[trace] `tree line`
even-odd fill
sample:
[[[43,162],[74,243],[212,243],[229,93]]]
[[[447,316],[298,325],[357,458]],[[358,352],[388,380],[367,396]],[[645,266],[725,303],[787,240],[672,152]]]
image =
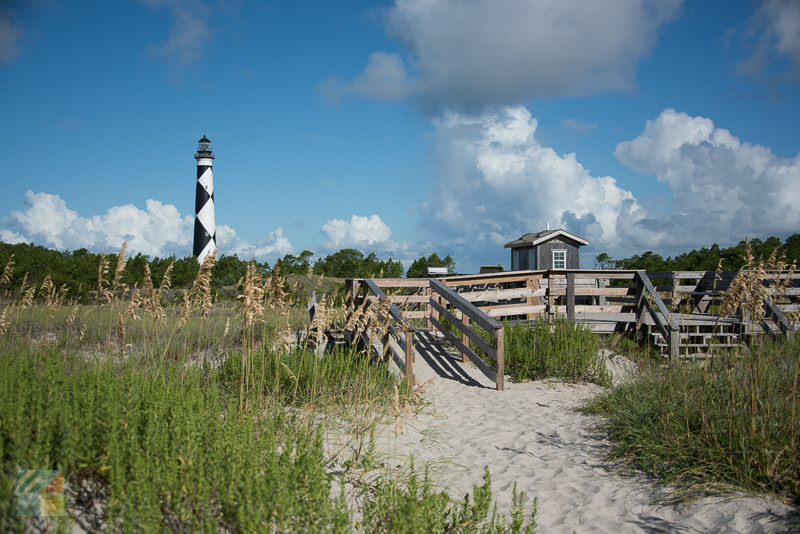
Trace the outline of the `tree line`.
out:
[[[716,244],[672,257],[665,258],[651,251],[621,259],[614,259],[606,253],[599,254],[595,259],[595,268],[599,269],[644,270],[652,272],[663,271],[712,271],[716,270],[721,260],[722,270],[727,271],[735,271],[741,269],[746,263],[746,256],[745,251],[746,241],[742,240],[735,246],[723,248]],[[771,237],[765,240],[755,238],[749,241],[752,253],[756,259],[762,258],[766,260],[775,251],[784,255],[784,261],[790,266],[793,262],[800,265],[800,234],[793,234],[782,241],[776,237]]]
[[[67,287],[67,297],[87,301],[90,293],[98,287],[100,254],[93,253],[84,248],[73,251],[59,251],[27,243],[9,244],[0,242],[0,270],[13,260],[13,274],[3,287],[12,292],[19,289],[25,280],[27,284],[40,284],[48,274],[56,288]],[[366,255],[356,249],[344,249],[312,262],[313,252],[305,250],[298,255],[287,254],[273,264],[256,262],[256,267],[266,276],[271,276],[276,267],[282,276],[295,275],[305,275],[312,266],[315,274],[333,278],[399,278],[405,275],[412,278],[427,275],[427,267],[447,267],[450,274],[455,274],[455,263],[449,255],[442,259],[435,253],[416,259],[406,272],[401,262],[392,259],[382,260],[373,252]],[[149,265],[153,285],[159,286],[169,265],[174,264],[170,275],[171,287],[177,289],[190,287],[199,272],[200,265],[193,256],[181,258],[173,256],[151,258],[140,253],[128,258],[122,282],[130,287],[143,287],[145,272],[145,264]],[[234,286],[244,277],[249,261],[234,255],[220,255],[212,270],[211,286],[217,289]],[[110,271],[107,275],[109,283],[113,278],[118,257],[116,253],[107,254]]]

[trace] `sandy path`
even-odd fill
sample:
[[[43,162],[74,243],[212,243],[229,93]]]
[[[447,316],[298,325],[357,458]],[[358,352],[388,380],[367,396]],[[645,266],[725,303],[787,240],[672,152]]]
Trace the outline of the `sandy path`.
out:
[[[427,383],[427,399],[431,404],[425,414],[404,424],[405,434],[395,437],[393,431],[381,438],[382,450],[401,461],[412,455],[420,462],[432,462],[460,493],[482,482],[484,465],[489,465],[492,477],[492,486],[501,509],[508,510],[514,483],[525,493],[527,511],[534,496],[539,500],[539,531],[544,533],[631,532],[771,532],[784,530],[791,509],[774,500],[755,498],[708,499],[681,507],[651,505],[653,491],[651,486],[636,478],[620,476],[616,470],[602,463],[602,452],[607,443],[603,435],[591,430],[594,418],[570,410],[591,394],[593,386],[549,385],[543,382],[518,384],[507,383],[505,392],[494,391],[493,384],[471,364],[463,364],[434,344],[421,340],[429,351],[414,363],[418,382]]]

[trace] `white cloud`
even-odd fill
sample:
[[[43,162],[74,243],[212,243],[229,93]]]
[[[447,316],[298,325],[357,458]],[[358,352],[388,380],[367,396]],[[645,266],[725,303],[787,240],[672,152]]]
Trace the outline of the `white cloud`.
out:
[[[390,54],[383,52],[376,52],[369,55],[367,66],[363,73],[359,74],[352,82],[342,85],[336,77],[331,77],[321,83],[317,89],[324,97],[329,104],[337,105],[343,97],[354,97],[391,101],[398,101],[414,94],[418,89],[414,80],[410,79],[403,62],[399,54]]]
[[[558,154],[551,148],[541,145],[535,137],[537,122],[526,108],[519,106],[490,111],[476,117],[452,112],[435,121],[436,133],[431,153],[438,168],[431,198],[420,206],[420,226],[438,234],[441,242],[453,247],[457,261],[486,262],[506,261],[506,252],[497,247],[528,232],[542,230],[549,221],[551,228],[563,228],[589,240],[591,250],[628,253],[632,250],[682,251],[716,242],[725,245],[738,243],[747,234],[761,237],[790,235],[800,229],[800,156],[790,159],[776,157],[769,148],[742,142],[724,129],[716,128],[710,119],[665,110],[657,120],[648,122],[640,137],[620,144],[614,154],[624,164],[640,172],[651,173],[671,188],[670,202],[659,211],[640,202],[632,193],[619,187],[613,177],[593,177],[578,161],[575,154]]]
[[[359,216],[354,214],[350,220],[332,219],[326,222],[321,229],[327,240],[319,246],[323,251],[330,252],[346,248],[354,248],[364,252],[374,252],[382,258],[391,257],[396,260],[403,261],[406,266],[412,261],[417,258],[422,251],[430,248],[430,243],[420,246],[414,244],[407,239],[397,242],[391,238],[392,232],[388,225],[382,221],[379,215]]]
[[[20,41],[25,34],[23,26],[16,19],[16,14],[12,9],[4,12],[0,12],[0,63],[11,63],[15,61],[20,51]]]
[[[153,56],[163,56],[180,68],[190,65],[201,57],[205,46],[214,33],[208,22],[210,11],[201,0],[140,0],[151,8],[167,8],[171,13],[174,22],[167,40],[159,45],[151,44],[147,52]]]
[[[8,244],[29,243],[30,241],[19,234],[19,232],[14,232],[4,229],[0,229],[0,241]]]
[[[194,218],[190,215],[182,216],[175,206],[150,199],[146,201],[146,210],[142,210],[131,204],[109,208],[105,214],[87,218],[79,216],[77,212],[68,208],[65,201],[58,195],[28,191],[25,196],[25,211],[13,211],[1,221],[4,228],[0,230],[0,239],[6,243],[31,242],[60,250],[86,248],[95,251],[113,251],[119,249],[124,241],[128,239],[128,250],[133,254],[140,253],[154,257],[164,257],[174,254],[179,257],[191,256]],[[236,231],[224,224],[216,227],[219,253],[230,255],[236,253],[242,258],[248,258],[253,255],[260,259],[267,257],[273,258],[292,252],[292,245],[283,235],[282,229],[271,232],[261,244],[254,245],[236,236]]]
[[[584,95],[607,91],[630,90],[635,86],[635,71],[640,61],[649,54],[655,42],[658,28],[676,16],[684,0],[573,0],[526,2],[515,0],[397,0],[385,17],[388,35],[404,45],[409,55],[405,65],[397,54],[373,53],[364,72],[342,88],[327,81],[328,89],[338,88],[340,93],[387,100],[395,100],[411,96],[419,97],[424,108],[437,111],[446,108],[478,110],[492,104],[512,104],[531,96]]]
[[[435,122],[437,130],[433,153],[440,170],[433,199],[421,206],[423,227],[438,230],[447,235],[447,242],[460,243],[462,248],[476,249],[503,244],[527,232],[544,229],[548,221],[553,228],[562,227],[604,246],[613,247],[619,244],[624,227],[646,215],[630,192],[619,188],[612,177],[593,178],[578,162],[574,154],[559,155],[551,148],[542,146],[535,138],[537,122],[526,108],[518,106],[485,113],[477,117],[450,112]]]
[[[737,243],[745,234],[766,236],[794,234],[800,225],[800,155],[791,159],[778,157],[768,147],[742,142],[725,129],[716,128],[710,119],[690,116],[667,108],[655,121],[648,121],[643,133],[635,139],[618,144],[615,155],[621,162],[635,170],[654,174],[659,181],[668,183],[672,191],[672,212],[662,222],[659,234],[664,243],[676,244],[685,239],[687,245],[715,242]]]
[[[328,241],[322,247],[328,249],[339,249],[361,245],[366,246],[387,242],[391,239],[391,230],[376,213],[368,217],[354,214],[349,221],[334,219],[327,221],[321,229]]]
[[[758,79],[781,58],[788,62],[787,72],[796,80],[800,80],[800,4],[795,0],[764,0],[758,7],[740,36],[745,46],[752,50],[750,57],[738,64],[736,72]]]

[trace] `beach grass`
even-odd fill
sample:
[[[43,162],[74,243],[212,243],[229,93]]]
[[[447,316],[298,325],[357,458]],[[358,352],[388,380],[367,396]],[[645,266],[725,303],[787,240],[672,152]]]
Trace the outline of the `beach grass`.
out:
[[[346,310],[336,308],[337,293],[325,296],[314,334],[305,312],[306,289],[320,280],[297,281],[289,288],[277,269],[265,280],[252,261],[238,287],[238,304],[217,301],[209,274],[216,255],[209,256],[178,306],[168,302],[169,270],[158,288],[147,279],[142,287],[127,287],[121,282],[126,263],[124,246],[114,267],[101,254],[94,305],[66,302],[53,284],[26,285],[0,302],[0,531],[18,532],[47,528],[68,533],[76,525],[85,531],[140,532],[429,532],[430,525],[442,525],[447,532],[532,532],[536,513],[525,519],[518,502],[510,519],[490,512],[490,478],[474,488],[474,501],[455,501],[413,467],[383,473],[374,444],[376,426],[397,420],[419,405],[421,395],[367,353],[351,347],[318,357],[311,343],[330,325],[318,321],[342,321]],[[28,470],[56,470],[64,473],[67,514],[59,519],[19,516],[17,474]],[[6,266],[0,289],[14,273]]]
[[[765,334],[751,336],[748,343],[723,350],[711,346],[704,358],[667,360],[643,350],[638,352],[640,373],[636,379],[600,393],[585,404],[581,410],[604,417],[597,424],[611,439],[610,458],[627,462],[670,486],[668,496],[680,500],[733,489],[769,493],[794,506],[800,506],[800,428],[798,424],[800,364],[800,342],[783,338],[775,340]],[[784,298],[791,276],[772,276],[768,286],[762,282],[769,272],[783,272],[796,266],[787,266],[777,250],[768,258],[755,259],[747,242],[746,247],[746,266],[735,278],[718,305],[722,315],[739,313],[749,318],[751,326],[759,323],[765,312],[765,300]],[[787,315],[791,322],[799,319],[795,312]]]

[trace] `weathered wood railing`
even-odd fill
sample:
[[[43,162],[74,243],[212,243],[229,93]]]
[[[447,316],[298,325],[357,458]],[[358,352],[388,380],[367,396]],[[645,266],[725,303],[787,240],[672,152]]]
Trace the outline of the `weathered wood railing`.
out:
[[[645,271],[638,271],[636,279],[637,330],[641,328],[645,310],[649,314],[663,338],[667,342],[669,358],[674,358],[679,355],[680,333],[679,327],[675,321],[670,319],[670,314]]]
[[[392,355],[403,371],[413,359],[413,335],[408,343],[411,320],[425,319],[428,327],[436,328],[457,345],[465,361],[472,361],[502,389],[502,372],[497,372],[469,346],[471,341],[481,352],[496,360],[498,370],[503,368],[503,329],[498,320],[524,321],[553,320],[558,317],[585,324],[597,333],[634,330],[674,358],[686,348],[686,356],[692,357],[691,351],[704,351],[712,342],[715,346],[739,344],[742,335],[766,333],[793,338],[799,325],[788,320],[787,314],[798,310],[798,272],[767,273],[762,280],[767,296],[763,320],[758,324],[742,315],[719,317],[711,313],[735,278],[738,272],[690,271],[660,272],[591,270],[521,271],[475,275],[450,276],[436,280],[418,279],[346,280],[346,302],[354,309],[383,301],[383,288],[399,288],[400,294],[392,295],[393,303],[406,308],[401,315],[396,305],[391,318],[399,326],[398,317],[405,318],[402,351],[405,359]],[[469,327],[473,321],[497,338],[497,347],[486,341]],[[793,277],[777,295],[773,288],[776,279],[785,280]],[[462,333],[460,337],[441,325],[444,317]],[[381,351],[387,355],[387,345],[384,341]]]
[[[381,304],[388,298],[375,280],[346,280],[346,299],[350,312],[346,320],[351,327],[345,330],[345,339],[352,344],[360,339],[368,352],[375,348],[385,363],[391,358],[403,374],[411,387],[414,383],[413,365],[414,361],[414,335],[416,328],[403,314],[393,302],[383,311]],[[353,314],[359,313],[359,307],[362,315],[367,317],[361,325],[356,321],[351,321]],[[376,307],[375,315],[369,316],[369,309],[372,305]],[[388,316],[382,314],[387,312]]]
[[[504,391],[504,327],[443,283],[435,279],[430,279],[430,285],[432,292],[430,303],[432,310],[430,320],[432,326],[440,332],[458,348],[462,355],[464,362],[471,361],[490,379],[495,382],[497,391]],[[496,348],[489,343],[470,327],[470,320],[495,338],[496,342]],[[496,361],[496,371],[470,347],[469,341],[473,341],[480,350]],[[461,339],[441,323],[439,317],[444,317],[448,322],[456,327],[462,334]],[[460,312],[460,318],[450,312],[448,305]]]

